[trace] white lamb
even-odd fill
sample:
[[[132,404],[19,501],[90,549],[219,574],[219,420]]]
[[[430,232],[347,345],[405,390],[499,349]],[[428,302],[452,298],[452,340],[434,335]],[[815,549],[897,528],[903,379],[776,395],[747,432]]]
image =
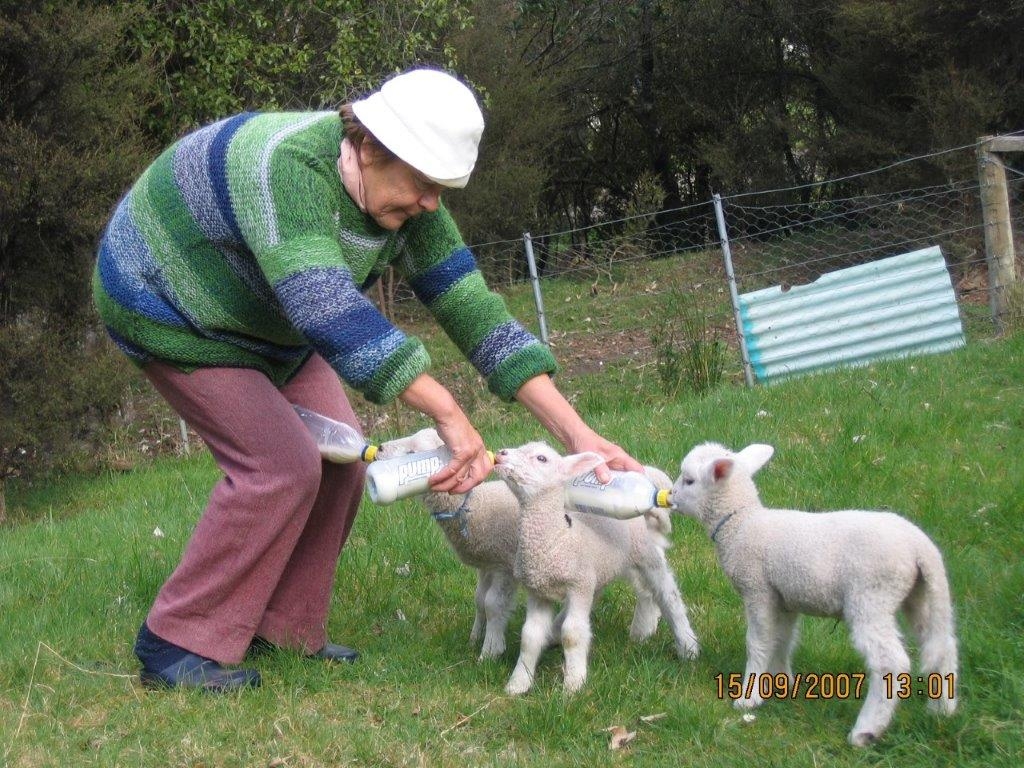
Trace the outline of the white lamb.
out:
[[[542,441],[497,452],[496,470],[520,500],[521,513],[513,575],[528,591],[527,611],[522,631],[520,655],[505,690],[512,695],[523,694],[531,687],[538,659],[548,644],[559,639],[564,650],[564,691],[571,695],[584,685],[587,673],[587,657],[591,639],[590,612],[598,590],[617,577],[627,577],[637,592],[638,602],[630,632],[632,639],[643,639],[654,633],[660,611],[674,634],[677,653],[683,658],[695,658],[699,652],[698,641],[688,621],[687,611],[665,557],[668,516],[664,514],[618,520],[564,508],[564,485],[572,478],[590,471],[603,461],[599,454],[589,452],[563,457]],[[555,603],[563,603],[562,613],[556,616]]]
[[[747,625],[747,656],[743,695],[735,701],[736,707],[749,708],[761,704],[760,685],[765,675],[785,674],[793,686],[791,662],[799,613],[842,618],[848,624],[853,644],[864,657],[869,674],[865,702],[848,737],[852,746],[866,746],[881,736],[891,720],[897,701],[896,691],[906,682],[912,665],[901,640],[896,614],[905,613],[919,642],[923,679],[934,673],[942,683],[941,697],[928,701],[931,711],[948,715],[954,712],[957,648],[949,589],[941,555],[934,543],[916,525],[893,513],[857,510],[816,513],[763,508],[751,476],[773,456],[773,447],[754,443],[737,454],[717,443],[705,443],[691,450],[681,462],[681,473],[671,492],[673,508],[702,522],[714,543],[721,566],[743,599]]]
[[[495,480],[482,483],[466,494],[426,493],[421,498],[438,524],[459,560],[477,571],[474,623],[469,638],[476,644],[483,637],[479,659],[498,657],[506,650],[506,628],[515,603],[517,588],[512,572],[517,538],[519,510],[518,501],[503,481]],[[434,428],[426,428],[410,436],[383,443],[377,456],[383,459],[414,452],[431,450],[444,444]]]
[[[504,481],[495,480],[482,483],[466,494],[426,493],[421,498],[439,526],[459,561],[477,571],[474,621],[469,640],[474,644],[482,640],[480,659],[499,657],[506,651],[506,632],[518,589],[513,571],[518,539],[520,505],[518,500]],[[425,428],[411,435],[383,443],[377,455],[381,460],[409,453],[432,450],[444,444],[434,428]],[[660,613],[658,606],[651,595],[638,601],[634,618],[634,633],[637,638],[646,637],[655,631]],[[645,467],[645,473],[658,488],[670,488],[673,482],[664,472],[654,467]],[[672,529],[669,518],[663,511],[661,525],[666,534]]]

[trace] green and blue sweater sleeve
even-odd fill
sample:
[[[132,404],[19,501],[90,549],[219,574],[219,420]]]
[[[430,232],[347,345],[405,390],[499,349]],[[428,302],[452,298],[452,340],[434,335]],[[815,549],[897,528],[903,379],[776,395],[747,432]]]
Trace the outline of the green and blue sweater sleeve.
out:
[[[399,265],[419,300],[428,308],[449,337],[486,380],[490,391],[505,401],[511,401],[524,382],[537,375],[555,373],[557,365],[549,349],[510,315],[503,299],[488,288],[471,252],[463,242],[451,217],[443,206],[436,212],[421,215],[404,226],[404,252]]]

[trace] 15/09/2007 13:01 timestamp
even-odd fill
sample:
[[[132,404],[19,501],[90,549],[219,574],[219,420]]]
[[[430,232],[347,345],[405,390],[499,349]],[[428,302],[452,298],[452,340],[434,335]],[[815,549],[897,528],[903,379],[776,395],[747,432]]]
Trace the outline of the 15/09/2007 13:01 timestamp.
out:
[[[775,698],[834,699],[860,699],[867,676],[863,673],[810,673],[789,675],[782,673],[772,674],[768,673],[743,675],[739,673],[719,673],[714,676],[718,698],[735,700],[756,695],[763,699]],[[886,697],[904,699],[914,696],[936,699],[946,696],[955,698],[955,675],[934,673],[924,676],[913,676],[908,673],[886,673],[881,677]]]

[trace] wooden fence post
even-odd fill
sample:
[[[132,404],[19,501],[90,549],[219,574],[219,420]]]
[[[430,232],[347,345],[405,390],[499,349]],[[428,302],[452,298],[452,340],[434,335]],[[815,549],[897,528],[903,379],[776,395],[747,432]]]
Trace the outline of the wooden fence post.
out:
[[[988,273],[990,306],[997,333],[1004,331],[1011,287],[1016,283],[1014,247],[1005,169],[999,154],[1005,152],[1024,151],[1024,137],[984,137],[978,142],[977,155],[980,191],[984,224],[986,258]]]

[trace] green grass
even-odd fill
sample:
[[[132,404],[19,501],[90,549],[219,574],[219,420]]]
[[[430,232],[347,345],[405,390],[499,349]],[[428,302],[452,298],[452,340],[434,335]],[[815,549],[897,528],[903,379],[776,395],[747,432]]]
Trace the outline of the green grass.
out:
[[[677,660],[666,627],[641,646],[627,640],[633,602],[628,588],[614,584],[595,607],[589,681],[581,693],[568,701],[561,696],[560,651],[545,654],[534,689],[520,700],[507,698],[502,690],[515,660],[522,607],[510,626],[510,649],[501,659],[478,664],[469,642],[474,575],[457,563],[435,525],[412,500],[377,509],[367,500],[340,563],[328,634],[364,652],[356,666],[324,666],[279,651],[257,660],[265,687],[230,697],[141,690],[130,644],[158,588],[174,566],[218,472],[205,454],[152,461],[128,473],[11,486],[9,501],[14,524],[0,531],[0,766],[594,766],[1012,766],[1024,755],[1024,526],[1024,334],[999,341],[978,341],[954,353],[825,374],[749,390],[732,382],[700,398],[663,397],[653,366],[627,365],[561,382],[591,424],[644,460],[674,473],[681,456],[696,442],[711,438],[739,448],[751,442],[772,442],[777,454],[758,477],[766,504],[821,509],[852,506],[897,509],[930,533],[945,554],[955,600],[961,649],[960,711],[948,721],[931,718],[918,698],[902,703],[883,742],[859,752],[844,741],[860,705],[856,700],[768,702],[749,724],[715,692],[715,674],[743,671],[744,629],[740,600],[719,571],[707,538],[692,521],[677,518],[670,555],[704,651],[696,663]],[[797,672],[860,671],[842,624],[808,618],[795,660]],[[472,392],[482,404],[477,424],[492,448],[544,436],[523,411]],[[618,724],[637,734],[622,751],[609,751],[607,729]],[[395,418],[384,423],[383,439],[413,425]]]

